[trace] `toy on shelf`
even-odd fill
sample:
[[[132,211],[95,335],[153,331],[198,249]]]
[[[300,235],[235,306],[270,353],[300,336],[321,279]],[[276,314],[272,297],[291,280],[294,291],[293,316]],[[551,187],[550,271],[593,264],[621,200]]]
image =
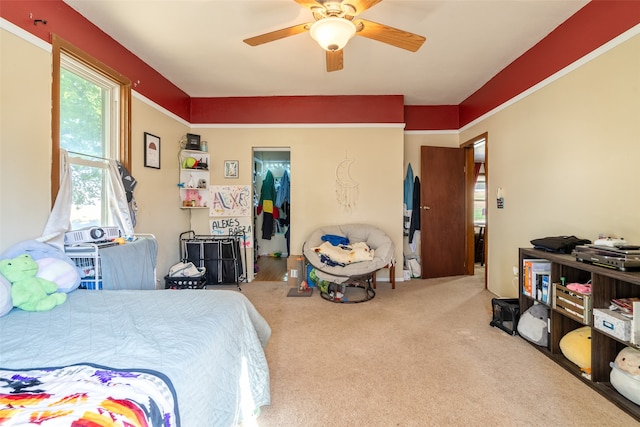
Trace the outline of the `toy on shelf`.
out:
[[[517,325],[517,330],[519,335],[531,342],[540,346],[545,347],[548,345],[548,335],[547,328],[549,316],[549,308],[542,304],[534,304],[521,315]]]
[[[190,174],[189,179],[186,185],[186,188],[195,188],[195,181],[193,175],[194,174]]]
[[[203,201],[202,195],[200,193],[197,189],[188,188],[185,193],[185,198],[182,204],[186,207],[206,207],[206,201]]]
[[[560,348],[564,356],[570,361],[577,365],[585,374],[591,374],[591,327],[587,326],[583,326],[567,333],[561,339],[559,343]]]
[[[612,370],[610,374],[610,381],[612,386],[622,395],[636,404],[640,405],[640,350],[630,347],[626,347],[619,352],[614,362],[611,363]]]
[[[210,178],[208,166],[210,161],[210,156],[208,153],[191,149],[182,150],[179,156],[179,164],[180,168],[178,184],[181,203],[182,208],[207,208],[209,204],[209,184]]]

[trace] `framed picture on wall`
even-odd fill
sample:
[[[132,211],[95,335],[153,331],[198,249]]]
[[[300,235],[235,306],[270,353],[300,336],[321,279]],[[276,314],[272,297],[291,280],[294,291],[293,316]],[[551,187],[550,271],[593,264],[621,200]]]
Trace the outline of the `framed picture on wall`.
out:
[[[224,178],[238,178],[239,174],[239,168],[238,161],[236,160],[225,160],[224,165]]]
[[[144,135],[144,166],[152,168],[160,169],[160,138],[152,134],[145,132]]]

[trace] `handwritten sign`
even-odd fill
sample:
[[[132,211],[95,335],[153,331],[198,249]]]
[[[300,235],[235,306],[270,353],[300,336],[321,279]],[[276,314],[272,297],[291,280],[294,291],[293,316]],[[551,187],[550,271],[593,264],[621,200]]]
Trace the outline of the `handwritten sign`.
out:
[[[231,186],[233,185],[223,186],[215,186],[213,184],[210,188],[210,217],[226,216],[239,217],[251,215],[252,201],[250,194],[250,187],[247,185]]]
[[[222,217],[218,218],[210,219],[210,225],[211,235],[218,235],[223,236],[236,235],[240,236],[240,243],[242,247],[251,248],[253,247],[253,229],[251,221],[251,217]]]

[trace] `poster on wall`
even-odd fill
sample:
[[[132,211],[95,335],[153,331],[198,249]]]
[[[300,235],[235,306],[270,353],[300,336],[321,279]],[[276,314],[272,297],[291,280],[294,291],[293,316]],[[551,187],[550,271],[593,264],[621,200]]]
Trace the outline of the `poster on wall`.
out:
[[[250,196],[250,187],[247,185],[212,185],[210,188],[211,201],[210,210],[210,217],[217,217],[221,216],[228,217],[251,217],[252,200]]]
[[[242,247],[249,248],[253,248],[253,233],[251,221],[251,217],[219,217],[210,219],[210,234],[216,236],[223,236],[236,235],[240,236],[241,240],[240,242]]]

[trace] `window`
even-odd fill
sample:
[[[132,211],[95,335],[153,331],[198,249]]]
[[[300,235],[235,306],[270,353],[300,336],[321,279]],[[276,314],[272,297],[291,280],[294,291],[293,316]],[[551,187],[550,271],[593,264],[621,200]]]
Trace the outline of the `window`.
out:
[[[72,186],[71,223],[73,230],[88,226],[113,225],[113,219],[109,216],[108,201],[108,164],[104,159],[117,158],[118,149],[117,138],[111,138],[117,132],[112,132],[112,128],[118,129],[117,115],[113,112],[119,101],[117,84],[99,75],[82,64],[63,54],[61,58],[60,81],[60,147],[68,151]]]
[[[109,159],[118,160],[130,171],[130,81],[55,35],[53,39],[54,71],[53,76],[53,134],[52,201],[56,198],[60,184],[60,147],[69,153],[69,171],[71,179],[71,196],[70,216],[72,229],[95,225],[116,225],[110,206],[110,198],[114,197],[110,191]]]
[[[477,179],[474,189],[474,214],[473,219],[474,223],[486,223],[486,178],[484,174],[480,174]]]

